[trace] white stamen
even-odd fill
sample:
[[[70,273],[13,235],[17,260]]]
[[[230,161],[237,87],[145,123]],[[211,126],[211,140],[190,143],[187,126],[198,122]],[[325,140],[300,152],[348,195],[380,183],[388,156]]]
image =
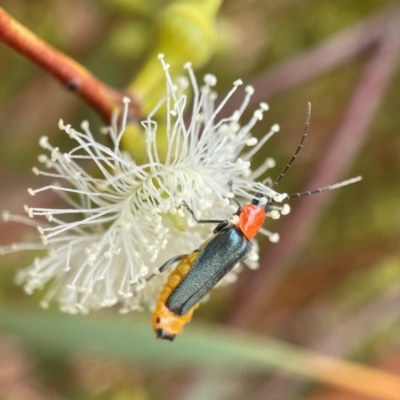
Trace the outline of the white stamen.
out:
[[[274,124],[271,128],[271,130],[275,132],[279,132],[280,131],[280,127],[279,124]]]
[[[231,224],[236,225],[239,223],[239,216],[235,215],[231,218]]]
[[[269,238],[270,242],[275,243],[279,242],[280,237],[278,233],[275,233],[269,236]]]
[[[274,219],[279,219],[280,217],[280,213],[276,210],[271,210],[270,213],[271,218]]]
[[[290,207],[288,204],[284,204],[282,208],[281,213],[282,215],[286,215],[290,213],[291,208]]]
[[[63,203],[59,208],[49,205],[42,208],[23,206],[30,218],[42,218],[28,221],[28,225],[36,226],[42,243],[11,246],[0,249],[1,253],[24,250],[45,250],[44,255],[18,274],[17,280],[29,294],[43,287],[49,287],[41,305],[48,308],[50,301],[57,300],[62,310],[74,314],[111,306],[120,303],[121,312],[153,308],[168,273],[159,274],[158,269],[162,264],[178,254],[189,254],[210,237],[210,230],[197,223],[181,205],[184,200],[198,219],[230,220],[231,224],[238,224],[237,205],[232,199],[236,195],[242,204],[250,203],[254,198],[254,193],[261,193],[260,205],[265,205],[268,199],[280,202],[288,196],[278,193],[260,182],[254,182],[253,176],[261,177],[264,172],[276,164],[270,157],[253,171],[252,158],[280,127],[274,124],[268,133],[258,140],[252,134],[253,128],[269,108],[265,102],[246,121],[245,110],[254,92],[254,87],[246,86],[243,100],[239,108],[224,118],[224,106],[243,82],[237,79],[227,95],[215,102],[217,95],[212,88],[217,84],[217,78],[209,73],[204,76],[204,84],[199,87],[190,62],[185,65],[188,78],[172,80],[169,66],[161,53],[159,59],[166,79],[166,95],[142,123],[145,146],[143,165],[132,159],[129,153],[121,151],[120,144],[128,121],[130,98],[123,98],[123,113],[115,113],[111,126],[101,130],[110,137],[104,144],[96,142],[87,121],[81,123],[81,132],[60,120],[58,126],[72,141],[71,151],[66,152],[50,145],[48,137],[42,137],[39,142],[45,153],[39,156],[39,162],[51,170],[33,168],[34,174],[57,179],[60,183],[27,190],[32,195],[48,191],[60,196]],[[258,249],[255,241],[254,248],[245,262],[252,269],[258,268]],[[268,214],[274,218],[286,213],[291,209],[284,205],[272,209]],[[221,282],[228,283],[234,281],[241,267],[237,266]],[[3,212],[3,219],[26,223],[29,218],[15,217]],[[260,232],[269,237],[270,242],[278,241],[280,236],[262,228]],[[155,115],[161,107],[166,121],[156,120]],[[186,89],[189,84],[193,92],[193,100],[189,102]],[[192,108],[188,114],[189,103]],[[153,271],[157,276],[151,277]]]
[[[247,85],[245,88],[246,93],[251,96],[252,95],[254,94],[254,87],[250,85]]]
[[[204,81],[207,85],[211,87],[215,86],[217,82],[217,78],[214,75],[210,74],[206,74],[204,77]]]
[[[42,136],[39,141],[39,143],[41,147],[46,149],[48,146],[48,137],[46,136]]]

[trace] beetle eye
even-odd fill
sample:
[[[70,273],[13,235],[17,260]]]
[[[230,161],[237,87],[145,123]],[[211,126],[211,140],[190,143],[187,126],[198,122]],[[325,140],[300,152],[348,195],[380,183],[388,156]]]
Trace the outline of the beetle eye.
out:
[[[254,205],[259,206],[260,204],[260,199],[264,196],[260,193],[256,193],[255,196],[255,198],[253,199],[251,204]]]

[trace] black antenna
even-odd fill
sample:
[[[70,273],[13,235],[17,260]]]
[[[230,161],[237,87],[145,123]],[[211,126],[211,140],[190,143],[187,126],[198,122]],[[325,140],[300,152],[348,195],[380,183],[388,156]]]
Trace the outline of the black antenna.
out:
[[[282,172],[278,177],[271,187],[271,189],[275,188],[276,186],[279,182],[285,175],[287,171],[291,166],[291,165],[296,158],[301,149],[306,138],[310,120],[311,112],[311,104],[309,101],[308,105],[308,109],[307,114],[306,121],[302,137],[300,143],[297,148],[294,154]]]
[[[310,191],[300,192],[289,195],[285,198],[289,199],[306,196],[316,194],[323,192],[337,189],[347,185],[355,183],[363,179],[359,176],[332,185],[317,189]]]

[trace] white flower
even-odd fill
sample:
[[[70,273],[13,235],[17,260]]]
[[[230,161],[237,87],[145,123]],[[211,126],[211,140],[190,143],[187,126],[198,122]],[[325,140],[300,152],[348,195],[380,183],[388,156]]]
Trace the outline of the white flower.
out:
[[[95,142],[87,122],[82,123],[80,132],[60,121],[59,126],[77,145],[65,154],[50,144],[47,137],[40,138],[40,145],[48,153],[38,157],[46,170],[33,169],[34,173],[55,179],[59,182],[37,189],[27,189],[32,196],[43,191],[53,190],[66,202],[63,208],[24,208],[30,218],[4,214],[4,219],[37,227],[43,243],[14,244],[0,249],[2,253],[23,250],[45,250],[45,256],[35,259],[32,265],[18,273],[17,280],[30,293],[50,283],[42,303],[45,308],[53,298],[57,299],[62,310],[70,313],[83,312],[120,303],[123,311],[153,306],[169,272],[150,278],[167,259],[180,254],[190,253],[211,234],[211,227],[197,224],[182,206],[182,201],[186,202],[199,218],[231,218],[234,208],[229,200],[232,196],[228,182],[232,180],[234,195],[247,202],[251,200],[256,191],[280,202],[285,196],[256,181],[267,169],[274,166],[273,160],[269,159],[255,170],[251,170],[251,158],[279,128],[276,124],[259,142],[251,134],[251,130],[269,107],[263,102],[244,126],[239,122],[253,92],[251,87],[245,87],[246,94],[242,106],[229,117],[218,121],[218,115],[231,95],[242,83],[236,80],[230,93],[214,108],[216,96],[211,87],[217,82],[213,75],[205,75],[203,86],[199,88],[190,64],[185,66],[189,79],[179,79],[177,85],[172,83],[167,66],[161,55],[160,60],[166,76],[167,95],[141,125],[145,128],[148,163],[138,166],[130,156],[121,150],[120,143],[125,130],[128,110],[128,102],[126,98],[120,130],[115,122],[107,131],[112,143],[111,147]],[[167,150],[165,160],[161,160],[156,145],[160,136],[154,114],[162,105],[167,109]],[[184,114],[187,107],[186,91],[189,82],[194,94],[189,123],[185,125]],[[254,269],[258,266],[257,246],[245,263]],[[270,215],[275,218],[288,210],[277,207]],[[278,235],[262,230],[273,241],[277,241]],[[223,280],[229,282],[235,279],[234,272]]]

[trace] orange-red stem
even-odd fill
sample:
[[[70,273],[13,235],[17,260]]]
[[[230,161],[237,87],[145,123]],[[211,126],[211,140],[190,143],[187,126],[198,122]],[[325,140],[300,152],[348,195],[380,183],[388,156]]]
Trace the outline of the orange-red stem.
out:
[[[15,50],[46,70],[63,83],[68,89],[72,90],[98,112],[108,124],[111,118],[112,112],[120,106],[124,94],[107,86],[97,79],[91,73],[78,63],[69,57],[54,48],[38,37],[17,21],[8,14],[0,6],[0,40],[7,44]],[[132,103],[131,109],[133,117],[138,114],[138,107]]]

